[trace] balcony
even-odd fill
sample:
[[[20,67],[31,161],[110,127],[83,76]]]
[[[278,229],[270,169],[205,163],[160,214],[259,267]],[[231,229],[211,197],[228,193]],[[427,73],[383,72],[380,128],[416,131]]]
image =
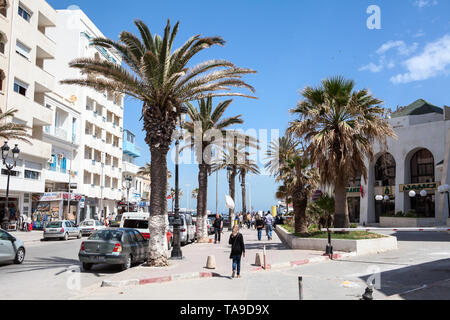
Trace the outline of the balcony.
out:
[[[11,141],[11,145],[18,144],[19,144],[20,152],[22,154],[28,155],[42,159],[43,159],[47,160],[51,158],[52,150],[52,145],[48,143],[32,138],[28,139],[30,140],[31,144],[26,143],[21,141]]]
[[[134,164],[127,162],[122,162],[122,172],[126,174],[129,174],[136,175],[139,170],[140,167]]]
[[[132,143],[131,143],[128,141],[124,140],[123,143],[123,153],[124,153],[133,157],[140,157],[141,155],[141,148]]]

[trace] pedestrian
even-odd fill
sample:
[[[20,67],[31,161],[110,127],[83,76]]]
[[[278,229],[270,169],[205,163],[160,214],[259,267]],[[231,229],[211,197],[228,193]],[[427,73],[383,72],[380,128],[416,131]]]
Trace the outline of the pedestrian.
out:
[[[256,223],[255,225],[256,221],[256,216],[253,212],[251,219],[251,225],[253,229],[256,229]]]
[[[247,228],[250,229],[251,227],[251,216],[250,212],[248,212],[246,218]]]
[[[262,230],[264,227],[264,220],[257,214],[255,218],[255,225],[257,232],[258,241],[260,241],[262,237]]]
[[[233,279],[237,274],[237,278],[240,278],[240,265],[242,255],[245,259],[245,246],[243,236],[239,231],[239,226],[235,225],[232,230],[232,232],[229,239],[229,243],[231,247],[230,259],[232,259],[232,277]]]
[[[223,227],[223,218],[217,213],[213,222],[214,231],[215,235],[215,239],[214,243],[220,243],[221,239],[221,234]]]
[[[270,211],[268,211],[265,217],[266,232],[268,239],[268,240],[272,240],[272,229],[273,221],[274,221]]]

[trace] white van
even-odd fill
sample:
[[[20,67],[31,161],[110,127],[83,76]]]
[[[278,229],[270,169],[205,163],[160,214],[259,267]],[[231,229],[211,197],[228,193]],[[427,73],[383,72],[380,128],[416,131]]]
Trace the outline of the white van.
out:
[[[120,224],[120,228],[131,228],[139,231],[145,239],[150,239],[150,233],[148,225],[149,216],[149,212],[124,212],[122,216]],[[172,246],[173,236],[172,232],[170,230],[166,233],[168,244],[168,249],[170,250]]]
[[[181,221],[180,232],[180,240],[181,244],[185,245],[196,240],[196,227],[194,223],[193,218],[190,213],[179,213]],[[171,232],[173,233],[174,214],[170,214],[168,215],[169,223],[169,227]]]

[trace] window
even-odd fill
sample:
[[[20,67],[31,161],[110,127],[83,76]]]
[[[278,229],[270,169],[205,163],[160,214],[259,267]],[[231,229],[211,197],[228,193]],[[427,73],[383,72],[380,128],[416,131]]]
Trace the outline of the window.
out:
[[[31,49],[29,48],[25,45],[19,41],[16,41],[16,53],[17,53],[23,57],[29,60],[30,60],[30,55]]]
[[[4,16],[6,19],[7,17],[7,9],[6,7],[2,7],[0,10],[0,14]]]
[[[10,177],[11,176],[19,177],[20,173],[19,171],[11,171]],[[6,169],[2,169],[1,172],[2,175],[8,175],[8,173]]]
[[[3,82],[5,78],[6,78],[4,73],[3,70],[0,69],[0,91],[3,91]]]
[[[5,35],[2,33],[0,33],[0,53],[5,54],[5,48],[7,40]]]
[[[26,96],[26,92],[28,88],[28,85],[16,79],[14,81],[14,90],[15,92],[20,94],[24,96]]]
[[[25,178],[28,179],[39,180],[40,178],[40,172],[29,170],[25,170]]]
[[[22,5],[19,5],[18,10],[18,12],[19,16],[20,16],[25,20],[29,22],[31,18],[31,13],[25,9]]]

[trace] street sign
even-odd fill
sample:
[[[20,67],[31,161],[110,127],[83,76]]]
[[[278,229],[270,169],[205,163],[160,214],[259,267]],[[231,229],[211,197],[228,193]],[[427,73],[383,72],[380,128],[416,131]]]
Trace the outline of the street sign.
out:
[[[71,183],[70,185],[70,189],[77,189],[77,183]]]

